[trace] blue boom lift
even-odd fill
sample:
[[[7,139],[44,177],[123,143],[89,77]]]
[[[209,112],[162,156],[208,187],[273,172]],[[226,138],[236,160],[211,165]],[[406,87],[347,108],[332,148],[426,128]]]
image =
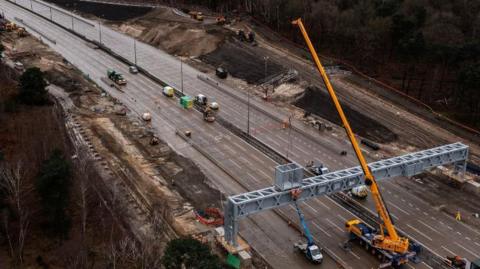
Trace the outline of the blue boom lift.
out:
[[[294,201],[297,212],[298,213],[303,230],[304,236],[306,237],[307,241],[306,243],[297,243],[294,245],[295,249],[299,250],[300,251],[305,255],[307,259],[314,263],[319,264],[323,261],[323,256],[319,247],[314,243],[313,238],[306,224],[303,214],[298,206],[296,199],[295,201]]]

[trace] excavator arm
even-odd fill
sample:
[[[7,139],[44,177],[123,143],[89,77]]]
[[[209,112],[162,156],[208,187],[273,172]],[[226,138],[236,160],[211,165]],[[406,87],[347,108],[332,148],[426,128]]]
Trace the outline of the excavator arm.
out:
[[[382,249],[400,253],[404,253],[408,251],[409,246],[409,242],[407,238],[399,237],[390,216],[387,208],[383,200],[376,181],[369,168],[357,141],[334,90],[315,50],[301,19],[297,19],[291,23],[298,26],[303,36],[317,68],[324,82],[329,94],[340,117],[347,135],[352,145],[358,160],[365,176],[365,182],[370,188],[376,207],[377,212],[383,223],[380,224],[381,234],[377,235],[373,243],[377,247]],[[383,232],[385,227],[387,234]]]

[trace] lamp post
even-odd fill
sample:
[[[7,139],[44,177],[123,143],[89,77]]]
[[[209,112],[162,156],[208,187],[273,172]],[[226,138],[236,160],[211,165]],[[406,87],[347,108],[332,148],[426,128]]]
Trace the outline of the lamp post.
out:
[[[99,42],[101,45],[102,41],[101,28],[101,26],[100,21],[98,21],[99,36]]]
[[[266,84],[267,80],[267,62],[269,58],[270,57],[266,56],[264,58],[264,64],[265,62],[264,69],[264,81],[265,89],[264,96],[265,100],[267,99],[268,95],[268,85]]]
[[[250,136],[250,86],[247,90],[247,135]]]
[[[180,59],[180,64],[181,80],[181,91],[183,95],[184,90],[183,75],[183,62],[181,58]]]
[[[134,61],[136,67],[137,65],[137,58],[136,45],[136,41],[137,40],[133,39],[134,43]]]

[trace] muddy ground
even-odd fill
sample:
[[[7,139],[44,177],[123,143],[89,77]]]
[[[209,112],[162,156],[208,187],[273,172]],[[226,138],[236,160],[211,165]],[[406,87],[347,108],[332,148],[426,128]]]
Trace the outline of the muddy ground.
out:
[[[389,143],[397,140],[398,136],[390,130],[380,123],[357,111],[344,103],[343,108],[353,130],[361,136],[380,143]],[[341,120],[331,100],[330,96],[316,87],[310,87],[293,103],[297,106],[300,107],[306,111],[319,116],[341,126],[342,124]]]
[[[267,59],[267,67],[265,71],[265,60],[261,53],[263,49],[252,45],[251,43],[239,41],[237,38],[230,38],[229,40],[212,52],[201,56],[200,59],[213,67],[221,66],[226,68],[231,75],[237,78],[244,80],[248,83],[253,84],[257,84],[263,82],[267,78],[284,72],[288,69],[278,63],[275,59]]]

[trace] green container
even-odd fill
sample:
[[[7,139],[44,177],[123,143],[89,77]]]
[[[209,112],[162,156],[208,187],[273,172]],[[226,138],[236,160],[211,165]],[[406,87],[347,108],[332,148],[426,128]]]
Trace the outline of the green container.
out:
[[[180,104],[183,108],[188,109],[192,108],[193,106],[193,98],[189,96],[182,96],[180,99]]]
[[[240,265],[241,263],[239,258],[234,255],[230,254],[228,254],[227,259],[226,261],[228,266],[232,268],[239,269],[240,269]]]

